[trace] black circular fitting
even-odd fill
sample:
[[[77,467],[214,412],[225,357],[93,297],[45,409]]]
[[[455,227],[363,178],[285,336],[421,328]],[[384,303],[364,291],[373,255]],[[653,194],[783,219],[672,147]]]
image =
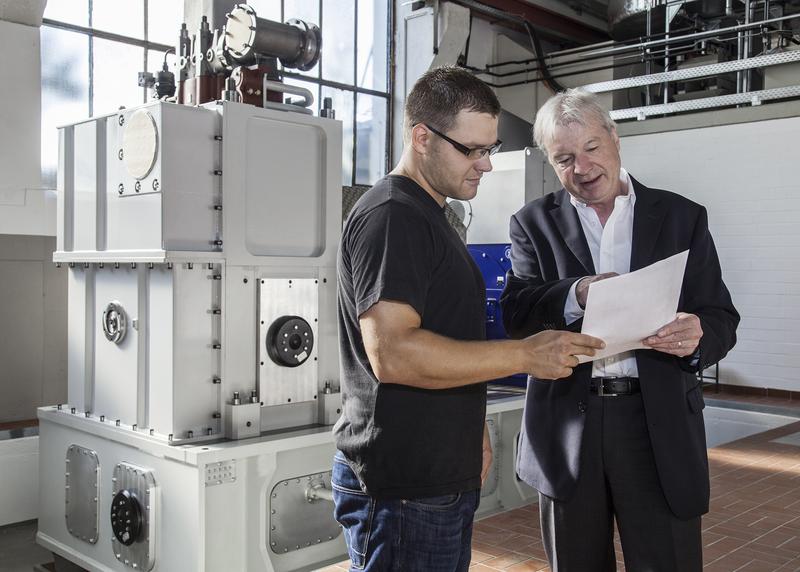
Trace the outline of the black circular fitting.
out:
[[[306,320],[297,316],[284,316],[275,320],[269,327],[266,338],[266,346],[268,354],[274,363],[287,367],[297,367],[306,361],[310,356],[314,346],[314,339],[312,327]]]
[[[141,504],[133,493],[127,490],[122,490],[116,494],[113,500],[110,513],[112,529],[113,534],[119,542],[126,546],[130,546],[140,538],[144,523]]]

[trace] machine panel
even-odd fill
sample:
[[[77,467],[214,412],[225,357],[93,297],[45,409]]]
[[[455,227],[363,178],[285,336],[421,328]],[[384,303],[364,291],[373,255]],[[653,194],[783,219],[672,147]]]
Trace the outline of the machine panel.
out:
[[[120,419],[124,424],[132,425],[137,423],[139,376],[139,326],[140,322],[139,293],[139,270],[126,265],[118,268],[109,265],[95,274],[94,325],[94,338],[96,342],[94,366],[95,379],[93,412],[104,415],[111,419]],[[110,304],[115,304],[124,316],[124,337],[118,342],[108,338],[104,329],[103,317]]]
[[[316,400],[318,392],[318,301],[319,279],[261,279],[259,286],[259,382],[261,401],[266,405],[278,405]]]
[[[332,540],[341,534],[342,530],[338,523],[330,517],[331,509],[330,501],[325,500],[331,494],[331,471],[303,476],[281,481],[274,486],[270,494],[269,506],[272,517],[268,540],[270,549],[279,554],[301,549]]]
[[[93,544],[98,541],[99,533],[99,520],[98,501],[100,494],[100,463],[96,452],[81,446],[73,444],[67,449],[66,458],[65,485],[65,516],[67,528],[71,535],[83,541]]]
[[[112,545],[116,559],[132,569],[148,571],[154,568],[156,549],[156,530],[158,499],[158,490],[152,470],[127,463],[120,463],[115,466],[112,481],[112,492],[113,497],[110,510],[112,533]]]
[[[317,257],[325,249],[325,195],[326,143],[325,132],[317,126],[300,124],[268,118],[254,117],[249,120],[246,130],[246,142],[244,151],[247,155],[245,184],[246,192],[246,245],[249,253],[258,256],[286,256]]]

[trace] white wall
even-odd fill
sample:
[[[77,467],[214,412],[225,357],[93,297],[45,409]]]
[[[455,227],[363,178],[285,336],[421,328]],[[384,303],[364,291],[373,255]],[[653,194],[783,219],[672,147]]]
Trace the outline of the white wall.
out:
[[[0,423],[36,418],[36,407],[67,402],[67,268],[58,269],[51,261],[56,242],[54,237],[7,235],[0,234]]]
[[[0,234],[37,235],[55,235],[55,192],[41,190],[41,116],[41,81],[39,28],[0,20],[0,69],[7,71],[5,79],[0,84],[0,191]]]
[[[651,134],[622,137],[622,164],[644,184],[675,191],[707,206],[711,231],[717,246],[725,280],[742,317],[738,332],[738,345],[720,365],[721,383],[799,391],[800,387],[800,204],[800,180],[797,175],[800,134],[800,117]]]
[[[0,526],[26,521],[36,518],[38,511],[38,489],[39,477],[38,448],[39,436],[34,436],[0,441],[0,483],[4,483],[0,490]]]
[[[66,273],[55,268],[51,258],[55,245],[55,192],[41,190],[41,96],[40,27],[0,20],[0,70],[7,72],[0,87],[0,422],[36,418],[36,406],[66,401]],[[0,3],[0,18],[12,16],[35,24],[40,21],[44,3],[27,1],[15,4],[15,10],[9,10]]]

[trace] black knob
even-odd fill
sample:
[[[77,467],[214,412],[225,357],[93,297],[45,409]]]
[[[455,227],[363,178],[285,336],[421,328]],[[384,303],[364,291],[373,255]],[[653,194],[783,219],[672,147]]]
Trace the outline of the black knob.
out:
[[[112,531],[117,540],[124,545],[130,546],[140,538],[144,524],[144,520],[142,514],[142,507],[135,494],[127,490],[122,490],[116,494],[113,500],[110,512]]]
[[[302,364],[310,357],[314,344],[313,330],[308,322],[299,316],[284,316],[277,319],[270,325],[266,338],[266,346],[268,354],[274,363],[288,367],[296,367]]]

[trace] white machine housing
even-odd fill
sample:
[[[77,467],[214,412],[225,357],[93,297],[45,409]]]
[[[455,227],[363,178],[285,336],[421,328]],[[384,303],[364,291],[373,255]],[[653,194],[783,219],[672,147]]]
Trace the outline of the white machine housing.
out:
[[[57,261],[69,264],[69,407],[171,441],[225,436],[226,405],[238,391],[240,404],[256,402],[279,410],[262,414],[265,429],[331,422],[338,376],[335,310],[335,255],[341,224],[340,152],[341,128],[335,121],[226,102],[194,107],[158,102],[62,128],[59,179],[59,220]],[[296,367],[283,367],[265,359],[263,309],[272,304],[274,320],[280,313],[299,314],[314,328],[314,347],[308,360]],[[102,326],[104,312],[112,302],[119,304],[125,319],[124,339],[116,343],[106,339]],[[273,285],[293,283],[294,302]],[[326,381],[332,392],[320,397]]]

